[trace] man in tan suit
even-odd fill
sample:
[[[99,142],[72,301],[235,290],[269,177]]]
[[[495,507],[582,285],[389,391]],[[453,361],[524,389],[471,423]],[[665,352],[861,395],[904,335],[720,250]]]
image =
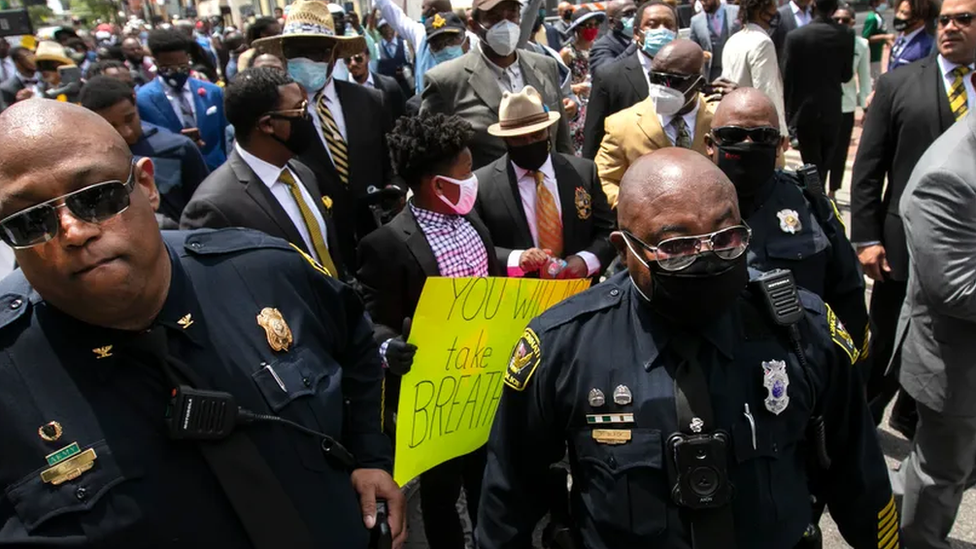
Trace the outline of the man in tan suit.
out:
[[[487,133],[488,126],[497,122],[503,92],[517,93],[529,84],[538,91],[550,112],[560,113],[561,117],[550,138],[554,151],[570,154],[574,152],[562,103],[557,64],[553,59],[524,50],[516,50],[520,4],[514,0],[475,0],[468,28],[481,38],[480,44],[461,57],[440,64],[426,72],[421,111],[460,116],[471,124],[475,132],[469,146],[473,159],[473,169],[478,169],[498,159],[507,152],[504,141]]]
[[[704,137],[710,128],[714,106],[705,102],[701,90],[707,82],[702,75],[704,57],[702,48],[690,40],[678,39],[663,47],[653,59],[648,98],[607,118],[605,125],[605,135],[595,160],[602,186],[612,208],[616,206],[620,180],[631,164],[640,157],[662,148],[678,146],[706,154]]]

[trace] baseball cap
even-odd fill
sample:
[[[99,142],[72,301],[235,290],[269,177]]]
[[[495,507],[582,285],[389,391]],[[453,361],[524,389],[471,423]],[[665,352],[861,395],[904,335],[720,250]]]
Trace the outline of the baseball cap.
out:
[[[451,11],[436,13],[433,17],[428,17],[425,21],[425,26],[427,38],[429,40],[437,36],[450,33],[455,34],[465,32],[465,26],[459,16]]]

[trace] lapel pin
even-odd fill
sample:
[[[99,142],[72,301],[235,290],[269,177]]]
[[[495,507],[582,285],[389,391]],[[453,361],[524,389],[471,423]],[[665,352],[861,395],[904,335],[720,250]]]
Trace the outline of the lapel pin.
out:
[[[603,406],[605,403],[605,395],[600,389],[596,388],[592,388],[589,392],[588,397],[588,401],[591,407],[597,408]]]
[[[184,330],[194,324],[194,322],[192,319],[192,315],[188,313],[177,321],[177,324],[183,328]]]
[[[57,441],[62,436],[63,432],[61,424],[56,421],[51,421],[38,428],[38,434],[44,441],[51,442]]]
[[[630,390],[627,386],[623,385],[618,385],[614,390],[613,395],[613,399],[616,404],[622,406],[631,404],[632,400],[632,395]]]

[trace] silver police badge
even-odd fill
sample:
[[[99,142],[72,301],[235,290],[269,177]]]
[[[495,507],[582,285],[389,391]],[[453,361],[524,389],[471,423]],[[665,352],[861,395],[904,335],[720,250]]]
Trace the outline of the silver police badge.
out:
[[[780,222],[780,227],[783,232],[791,234],[796,234],[803,228],[798,214],[796,210],[788,209],[783,209],[776,214]]]
[[[786,361],[773,360],[771,361],[763,361],[762,365],[764,372],[763,384],[768,391],[768,395],[764,402],[766,409],[776,415],[778,415],[786,409],[789,403],[789,398],[787,391],[789,385],[789,381],[786,369]]]

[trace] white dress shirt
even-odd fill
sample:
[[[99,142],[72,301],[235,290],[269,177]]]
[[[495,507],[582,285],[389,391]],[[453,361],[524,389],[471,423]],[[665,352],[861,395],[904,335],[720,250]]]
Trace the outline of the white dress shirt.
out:
[[[534,173],[511,163],[517,180],[521,201],[534,246],[539,247],[538,231],[536,220],[536,182]],[[539,169],[544,175],[543,183],[553,197],[561,222],[562,216],[562,207],[551,155]],[[509,277],[520,277],[525,274],[519,266],[519,260],[524,250],[513,250],[508,257],[507,268]],[[585,262],[588,270],[588,276],[593,276],[600,271],[600,262],[595,255],[587,251],[580,251],[575,254]]]
[[[334,79],[330,78],[323,90],[326,103],[342,138],[348,144],[346,127],[342,108],[335,87]],[[330,158],[332,161],[332,156],[324,136],[317,106],[318,95],[314,94],[309,100],[307,108],[320,139]]]
[[[722,57],[723,77],[742,87],[752,87],[763,91],[773,102],[777,110],[781,135],[787,135],[783,86],[774,43],[763,28],[753,23],[747,23],[743,29],[731,35],[724,47]]]
[[[798,28],[806,25],[810,23],[812,19],[812,5],[809,5],[806,11],[802,10],[793,0],[791,0],[790,5],[797,27]]]
[[[637,52],[637,57],[642,70],[642,72],[649,90],[651,83],[650,85],[649,73],[651,72],[652,64],[652,59],[647,55],[640,51]]]
[[[674,119],[677,115],[663,115],[657,114],[658,118],[667,136],[673,145],[676,145],[677,135],[677,130],[672,123]],[[693,109],[682,116],[685,122],[691,142],[694,142],[695,136],[696,119],[699,108],[699,103],[696,99]]]
[[[165,95],[173,108],[178,119],[183,122],[183,113],[180,102],[175,90],[163,81],[160,81]],[[196,119],[195,102],[189,81],[188,79],[179,92],[187,102],[191,111]]]
[[[235,142],[235,149],[244,161],[268,188],[286,213],[292,224],[296,227],[312,256],[321,262],[322,258],[319,257],[311,239],[309,231],[297,202],[291,192],[290,187],[278,180],[283,168],[271,164],[251,154],[241,147],[239,142]],[[296,183],[304,200],[311,211],[321,232],[324,241],[328,248],[328,234],[324,220],[314,200],[296,173],[286,166],[289,172]]]
[[[946,59],[939,53],[937,59],[944,82],[947,97],[955,80],[955,76],[952,72],[956,67],[961,66]],[[963,79],[967,96],[967,104],[970,111],[976,109],[976,91],[974,91],[974,85],[973,81],[976,64],[970,63],[968,66],[970,71]]]

